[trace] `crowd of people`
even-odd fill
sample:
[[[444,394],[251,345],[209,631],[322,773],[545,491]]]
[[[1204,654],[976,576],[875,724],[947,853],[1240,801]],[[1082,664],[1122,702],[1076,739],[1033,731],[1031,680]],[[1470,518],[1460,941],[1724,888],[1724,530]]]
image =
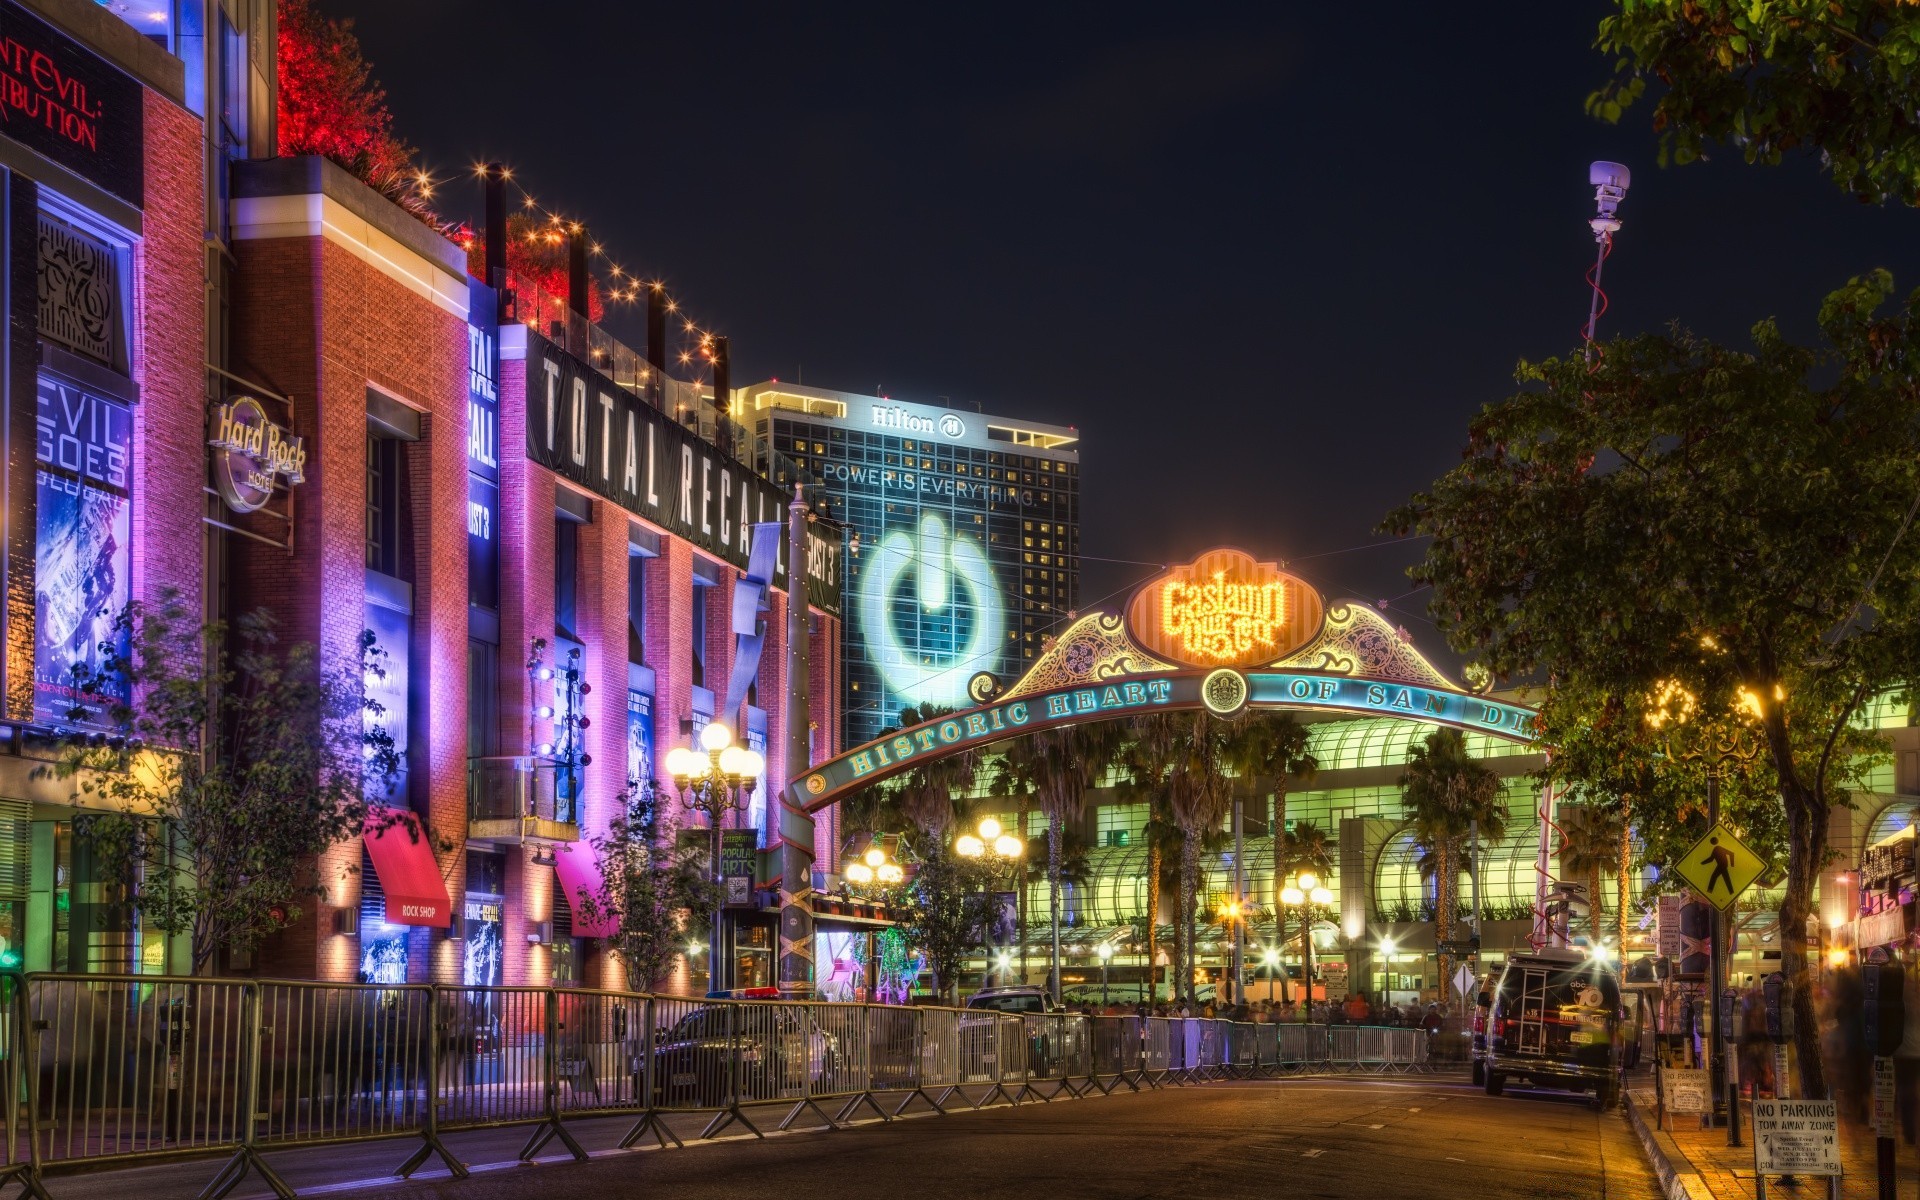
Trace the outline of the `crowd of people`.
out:
[[[1318,1000],[1308,1004],[1304,999],[1279,1001],[1263,999],[1220,1004],[1210,999],[1191,1004],[1183,1000],[1150,1004],[1143,1000],[1128,1002],[1115,1000],[1103,1005],[1088,1002],[1070,1007],[1091,1016],[1195,1017],[1257,1023],[1317,1023],[1424,1028],[1430,1033],[1438,1032],[1444,1015],[1438,1003],[1373,1004],[1365,993],[1354,993],[1342,1001]]]

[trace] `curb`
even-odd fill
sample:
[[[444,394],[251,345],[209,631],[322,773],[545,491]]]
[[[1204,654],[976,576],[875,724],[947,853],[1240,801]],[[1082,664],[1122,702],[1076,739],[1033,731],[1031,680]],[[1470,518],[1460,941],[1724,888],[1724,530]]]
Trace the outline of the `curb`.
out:
[[[1628,1121],[1640,1140],[1643,1150],[1660,1181],[1667,1200],[1714,1200],[1714,1196],[1686,1156],[1669,1135],[1649,1127],[1632,1096],[1626,1096],[1623,1102]]]

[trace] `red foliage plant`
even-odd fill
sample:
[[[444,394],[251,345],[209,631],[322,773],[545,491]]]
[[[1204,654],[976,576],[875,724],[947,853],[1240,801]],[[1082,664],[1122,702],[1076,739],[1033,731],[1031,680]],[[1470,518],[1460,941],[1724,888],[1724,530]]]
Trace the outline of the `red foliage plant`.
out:
[[[352,22],[329,20],[315,10],[310,0],[278,0],[278,153],[283,156],[322,155],[340,164],[364,179],[378,173],[401,173],[411,166],[414,150],[393,134],[384,90],[379,86],[352,30]]]
[[[538,297],[526,293],[524,286],[518,300],[525,314],[544,327],[548,322],[564,319],[569,290],[567,236],[563,226],[549,218],[539,217],[529,211],[509,213],[507,233],[507,265],[510,273],[538,288]],[[454,235],[454,240],[468,251],[468,271],[477,278],[483,277],[485,255],[483,240],[473,230],[464,228]],[[604,298],[598,280],[588,278],[588,319],[598,324],[604,318]]]

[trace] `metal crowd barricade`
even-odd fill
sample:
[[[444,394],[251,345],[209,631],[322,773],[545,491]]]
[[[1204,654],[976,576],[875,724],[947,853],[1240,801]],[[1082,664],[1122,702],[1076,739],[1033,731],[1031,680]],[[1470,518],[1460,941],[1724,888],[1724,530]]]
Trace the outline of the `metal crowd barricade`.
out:
[[[1103,1016],[1091,1018],[1088,1038],[1091,1061],[1089,1076],[1094,1086],[1106,1093],[1123,1084],[1138,1092],[1143,1080],[1147,1021],[1137,1017]]]
[[[663,1146],[682,1142],[663,1120],[669,1113],[708,1112],[707,1138],[738,1122],[760,1137],[746,1109],[785,1105],[784,1129],[808,1111],[834,1129],[865,1108],[887,1121],[918,1101],[943,1114],[955,1096],[975,1107],[1006,1102],[1280,1070],[1410,1071],[1424,1068],[1429,1042],[1421,1029],[1232,1022],[1197,1018],[1096,1017],[806,1002],[695,1000],[586,989],[408,986],[0,972],[0,1070],[19,1101],[9,1113],[0,1177],[37,1196],[43,1164],[133,1162],[225,1151],[230,1155],[206,1191],[222,1197],[254,1170],[282,1198],[294,1194],[261,1157],[269,1149],[395,1137],[419,1138],[401,1176],[438,1154],[458,1178],[467,1171],[440,1140],[445,1129],[513,1125],[532,1127],[521,1157],[530,1159],[556,1138],[574,1157],[586,1157],[565,1122],[590,1115],[637,1114],[622,1147],[651,1134]]]

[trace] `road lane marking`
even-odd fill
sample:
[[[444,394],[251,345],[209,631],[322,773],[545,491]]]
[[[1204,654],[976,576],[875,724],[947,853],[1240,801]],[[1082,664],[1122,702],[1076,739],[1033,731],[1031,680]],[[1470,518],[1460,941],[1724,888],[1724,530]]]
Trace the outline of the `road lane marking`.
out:
[[[1324,1150],[1316,1148],[1309,1150],[1303,1152],[1303,1157],[1314,1158],[1323,1154]]]
[[[1457,1163],[1465,1163],[1467,1160],[1457,1157],[1447,1156],[1445,1161]]]

